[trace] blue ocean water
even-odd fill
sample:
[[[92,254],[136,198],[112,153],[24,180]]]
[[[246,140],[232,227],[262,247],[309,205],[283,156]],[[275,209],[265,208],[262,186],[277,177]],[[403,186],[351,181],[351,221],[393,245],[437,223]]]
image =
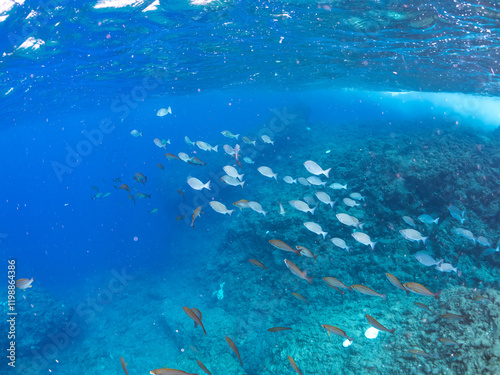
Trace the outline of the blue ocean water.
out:
[[[101,0],[91,2],[6,0],[0,3],[0,58],[1,170],[0,253],[5,272],[1,330],[2,374],[187,373],[240,374],[431,374],[496,374],[500,372],[499,331],[500,152],[499,9],[496,3],[451,1],[422,2],[384,1],[322,2]],[[243,187],[222,183],[223,166],[235,167],[245,183]],[[365,336],[370,324],[367,314],[383,326],[374,340]],[[199,158],[204,166],[165,157],[165,153]],[[192,177],[210,183],[210,189],[195,190],[186,182]],[[294,246],[306,246],[317,258],[298,255]],[[312,173],[303,163],[314,160],[324,172]],[[232,214],[218,213],[209,203],[221,202]],[[338,279],[347,287],[330,288],[327,277]],[[263,176],[258,167],[270,167],[277,178]],[[306,228],[308,222],[320,225],[324,236]],[[422,284],[397,287],[387,273],[406,283]],[[314,215],[292,206],[300,199]],[[215,152],[185,140],[218,146]],[[247,201],[259,202],[265,215],[250,207]],[[336,238],[346,241],[349,252],[334,243]],[[325,204],[318,192],[327,193],[333,205]],[[342,222],[339,213],[363,224]],[[240,148],[237,157],[223,147]],[[238,135],[237,139],[220,134],[226,130]],[[147,177],[144,183],[133,179],[139,173]],[[170,108],[172,112],[160,117],[157,111]],[[270,244],[284,241],[285,251]],[[270,333],[273,326],[292,329]],[[286,258],[299,268],[287,269]],[[193,221],[193,214],[199,206],[202,213]],[[196,323],[200,316],[206,335]],[[165,139],[165,148],[154,143]]]

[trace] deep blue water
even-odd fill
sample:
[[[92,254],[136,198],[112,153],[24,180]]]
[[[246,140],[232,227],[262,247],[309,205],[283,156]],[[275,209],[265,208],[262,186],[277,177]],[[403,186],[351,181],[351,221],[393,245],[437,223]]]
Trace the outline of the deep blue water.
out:
[[[216,374],[293,374],[287,355],[294,357],[303,374],[427,373],[433,368],[452,374],[493,374],[500,370],[498,353],[492,349],[498,337],[499,254],[481,255],[486,248],[497,248],[500,237],[499,50],[500,9],[494,3],[447,1],[405,3],[401,1],[316,2],[216,1],[201,6],[177,0],[143,13],[151,1],[114,9],[65,0],[0,4],[0,78],[1,160],[0,262],[16,259],[16,278],[35,278],[31,289],[17,291],[17,370],[2,359],[2,373],[59,374],[123,373],[119,357],[125,357],[131,375],[166,367],[201,373],[195,361],[199,358]],[[346,194],[323,188],[339,201],[331,211],[320,205],[315,216],[296,211],[286,202],[313,194],[315,189],[283,183],[284,175],[309,177],[302,164],[309,159],[333,170],[328,182],[349,183]],[[386,271],[444,293],[433,309],[473,316],[455,329],[433,317],[423,321],[414,310],[413,301],[429,303],[428,297],[408,299],[388,283],[377,285]],[[340,296],[325,291],[320,278],[333,275],[352,284],[369,284],[389,295],[390,306],[366,296]],[[425,213],[443,218],[436,230],[419,223],[419,230],[430,236],[427,247],[404,241],[398,231],[403,228],[402,215],[416,216]],[[256,164],[241,163],[246,182],[244,189],[220,183],[223,165],[237,165],[221,146],[241,144],[242,156],[251,156]],[[349,212],[366,223],[366,231],[380,242],[373,253],[352,239],[352,228],[340,227],[333,213]],[[366,311],[398,330],[395,336],[375,343],[363,338]],[[490,246],[474,244],[452,234],[458,225],[446,208],[451,203],[467,211],[463,227],[492,241]],[[269,246],[271,238],[308,246],[323,255],[313,264]],[[414,261],[416,251],[425,251],[458,267],[462,273],[442,273]],[[319,324],[339,325],[360,340],[359,348],[344,348],[336,335],[329,342]],[[62,331],[71,320],[80,330],[52,356],[47,350],[54,332]],[[153,138],[170,139],[166,152],[200,157],[206,167],[164,158],[165,150],[154,145]],[[282,262],[286,256],[315,277],[312,286],[290,274]],[[209,334],[206,338],[183,311],[182,306],[200,307]],[[247,209],[240,212],[231,204],[239,199],[258,200],[269,213],[264,217]],[[355,190],[367,195],[364,205],[350,209],[339,202]],[[302,223],[310,219],[328,228],[327,241],[305,230]],[[212,191],[195,191],[185,182],[189,176],[212,181]],[[124,269],[135,277],[118,291],[110,288],[110,282]],[[353,247],[353,254],[339,253],[328,239],[340,235]],[[294,326],[290,339],[269,337],[268,327]],[[216,154],[186,144],[184,136],[219,146]],[[255,148],[222,135],[223,129],[257,140]],[[207,202],[220,201],[235,211],[231,217],[214,212]],[[436,338],[447,335],[463,344],[446,352]],[[277,183],[258,174],[257,166],[270,166],[278,175]],[[307,308],[288,298],[291,291],[298,291],[312,301]],[[265,276],[247,263],[250,258],[260,259],[269,268]],[[242,356],[243,368],[223,338],[232,337]],[[419,348],[439,358],[413,358],[407,350]],[[277,111],[297,115],[287,124],[273,119]],[[125,183],[134,188],[135,204],[118,186]],[[492,301],[480,307],[470,300],[478,293]],[[276,145],[265,144],[258,135],[270,130]],[[225,281],[225,299],[219,300],[211,294]],[[3,324],[0,343],[8,349],[7,325]],[[203,213],[190,228],[192,212],[200,205]],[[144,186],[132,180],[137,171],[148,177]],[[29,37],[41,47],[20,47]],[[157,110],[170,107],[173,113],[159,118]],[[484,339],[480,345],[467,335],[472,331]],[[280,217],[278,201],[286,205],[287,215]],[[134,128],[144,133],[140,138],[130,136]],[[97,298],[99,307],[90,307],[89,298]],[[151,198],[138,199],[137,193],[151,194]],[[92,200],[97,192],[111,195]],[[41,351],[44,361],[32,362]]]

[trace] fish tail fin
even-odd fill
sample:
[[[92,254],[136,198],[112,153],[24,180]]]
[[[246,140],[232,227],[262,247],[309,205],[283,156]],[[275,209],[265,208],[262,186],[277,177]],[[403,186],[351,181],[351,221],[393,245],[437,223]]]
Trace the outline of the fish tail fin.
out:
[[[329,173],[331,170],[331,168],[330,168],[326,170],[325,169],[324,173],[327,178],[329,178]]]
[[[308,284],[312,284],[313,277],[306,277],[306,280],[310,283]]]
[[[391,334],[395,334],[394,333],[396,329],[397,328],[392,328],[394,329],[390,329],[389,331]]]
[[[386,302],[387,300],[387,294],[382,294],[381,296]]]
[[[315,261],[316,259],[319,255],[320,254],[316,255],[312,258],[314,258]]]
[[[410,295],[410,291],[409,290],[405,288],[405,293],[406,291],[407,296]]]
[[[277,173],[274,173],[273,176],[277,182]]]
[[[439,298],[442,292],[442,290],[438,291],[438,292],[434,294],[434,296],[436,299],[440,299]]]
[[[359,223],[358,226],[358,227],[361,231],[363,229],[364,223]]]
[[[311,210],[311,214],[314,215],[314,213],[317,207],[315,207]]]
[[[242,181],[241,184],[242,190],[244,187],[245,181]]]
[[[234,137],[237,141],[240,134],[237,134],[234,136]]]
[[[212,147],[212,150],[216,152],[218,152],[218,145],[214,146],[216,147]]]
[[[324,239],[326,239],[326,235],[329,234],[327,232],[323,232],[320,234],[322,234]]]
[[[235,210],[228,210],[228,214],[231,216],[233,211]]]
[[[443,262],[444,260],[445,259],[440,259],[442,260],[438,261],[437,265],[436,263],[436,268],[439,268]]]
[[[426,241],[428,238],[429,237],[423,237],[422,239],[424,246],[426,242]]]
[[[371,242],[370,244],[372,251],[374,251],[375,245],[378,243],[376,242]]]
[[[143,132],[140,132],[139,135],[140,136],[142,137],[143,136]]]
[[[209,190],[211,190],[210,187],[210,182],[212,181],[208,181],[204,186],[205,187]]]
[[[172,111],[170,105],[167,110],[168,115],[169,114],[172,114]]]
[[[439,217],[435,219],[434,222],[436,225],[437,225],[440,219]]]

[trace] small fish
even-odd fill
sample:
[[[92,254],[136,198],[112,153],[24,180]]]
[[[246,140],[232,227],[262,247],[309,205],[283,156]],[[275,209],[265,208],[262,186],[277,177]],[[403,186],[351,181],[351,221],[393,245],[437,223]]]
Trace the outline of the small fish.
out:
[[[166,144],[163,143],[159,138],[155,138],[153,141],[154,143],[157,147],[166,149]]]
[[[332,333],[338,335],[347,339],[352,342],[353,340],[354,342],[354,338],[349,337],[344,331],[337,327],[325,324],[320,325],[329,332],[328,333],[331,341],[331,339],[330,334]]]
[[[151,198],[151,197],[150,193],[149,195],[144,193],[136,193],[136,196],[140,199],[147,198]]]
[[[183,220],[185,217],[184,215],[181,215],[177,216],[175,220],[176,222],[179,221]]]
[[[228,210],[225,205],[217,201],[210,201],[209,204],[213,209],[215,211],[218,213],[231,215],[234,210]]]
[[[138,131],[139,130],[133,129],[135,130],[132,130],[130,134],[134,137],[140,137],[138,136],[142,137],[143,135],[143,133]]]
[[[121,178],[113,178],[113,182],[121,182]]]
[[[461,224],[463,224],[465,220],[464,214],[465,216],[465,211],[462,211],[455,206],[451,204],[448,207],[448,209],[452,217],[459,221],[460,221]]]
[[[387,332],[393,334],[395,334],[394,333],[396,329],[388,329],[381,324],[375,319],[371,316],[367,314],[365,314],[366,319],[369,321],[370,325],[371,325],[378,330]]]
[[[165,153],[164,155],[167,159],[180,160],[182,160],[179,157],[171,153]],[[189,157],[188,158],[189,160]]]
[[[361,193],[354,192],[349,195],[352,199],[357,200],[361,200],[365,201],[365,197],[360,194]]]
[[[416,356],[427,357],[437,357],[437,355],[435,354],[432,355],[425,352],[421,350],[417,349],[412,349],[407,351],[409,352],[409,353],[414,355],[416,358]]]
[[[97,193],[92,197],[90,198],[93,200],[100,199],[102,197],[102,193],[100,192],[98,193]]]
[[[414,305],[424,310],[426,310],[432,313],[431,309],[426,305],[422,303],[418,302],[415,302]]]
[[[163,170],[166,168],[160,163],[158,163],[157,166],[159,169]]]
[[[111,192],[108,192],[104,194],[103,193],[102,198],[105,198],[111,195]]]
[[[197,217],[202,213],[201,210],[201,206],[197,207],[194,211],[192,215],[192,221],[191,226],[194,230],[194,222]]]
[[[322,179],[316,176],[311,176],[307,178],[307,180],[311,185],[316,186],[325,186],[326,184],[326,182],[321,180]]]
[[[199,374],[185,372],[181,370],[174,369],[168,368],[162,368],[160,369],[151,370],[150,373],[150,374],[155,375],[197,375]]]
[[[298,200],[292,200],[288,202],[292,207],[298,210],[306,213],[310,213],[313,215],[316,208],[317,207],[315,207],[311,209],[308,204],[302,201]]]
[[[221,177],[220,180],[226,184],[232,186],[241,186],[243,189],[244,187],[245,181],[240,181],[236,178],[232,177],[228,175],[225,175]]]
[[[183,191],[179,189],[177,189],[177,192],[182,196],[183,200],[184,201],[185,201],[185,197]]]
[[[147,212],[150,214],[154,214],[158,213],[159,208],[158,210],[158,208],[155,208]]]
[[[242,367],[242,361],[238,350],[236,346],[232,340],[227,336],[225,337],[226,341],[230,347],[235,353],[237,356],[240,362],[240,363]]]
[[[348,198],[343,198],[343,200],[342,200],[344,204],[350,207],[353,207],[361,205],[352,199]]]
[[[326,193],[321,191],[317,191],[315,194],[315,195],[318,199],[320,201],[325,204],[327,204],[331,206],[332,209],[333,207],[336,202],[337,201],[332,201],[330,196]]]
[[[347,251],[348,252],[350,252],[350,248],[349,248],[344,240],[340,238],[334,237],[336,238],[331,238],[331,240],[330,241],[336,246]]]
[[[477,243],[479,243],[479,244],[487,247],[491,247],[492,245],[491,243],[487,238],[483,236],[480,236],[476,238]]]
[[[415,227],[416,223],[415,222],[411,217],[407,216],[403,216],[402,218],[405,223],[406,223],[412,227]]]
[[[120,358],[122,367],[126,375],[129,375],[125,361],[123,357]]]
[[[299,183],[304,186],[310,187],[311,185],[307,179],[303,177],[300,177],[297,179],[298,183]]]
[[[251,208],[248,205],[249,201],[244,199],[240,200],[239,200],[233,203],[233,205],[237,207],[241,210],[245,208]]]
[[[300,278],[305,280],[311,284],[312,284],[313,277],[307,277],[307,271],[302,271],[292,262],[286,259],[285,258],[284,262],[289,270],[295,275]]]
[[[402,236],[406,239],[411,241],[415,241],[417,242],[422,241],[424,245],[428,237],[423,237],[420,232],[417,231],[413,229],[404,229],[399,231]]]
[[[212,375],[211,373],[203,363],[199,360],[197,360],[197,364],[199,365],[200,369],[208,375]]]
[[[307,248],[303,246],[296,246],[296,249],[300,251],[300,255],[310,258],[316,259],[319,255],[316,255],[316,256]]]
[[[302,373],[296,364],[294,360],[291,356],[288,355],[287,357],[290,363],[290,364],[294,370],[298,375],[303,375]]]
[[[425,296],[431,296],[437,299],[439,299],[440,295],[443,291],[441,290],[435,293],[431,292],[429,289],[422,285],[414,282],[407,282],[409,283],[404,283],[403,286],[407,289],[417,294],[419,294]]]
[[[325,240],[326,236],[328,233],[323,231],[321,227],[321,226],[316,223],[312,222],[305,222],[303,225],[310,231],[318,235],[322,235]]]
[[[322,280],[330,287],[336,289],[340,292],[339,288],[340,289],[345,289],[351,291],[353,290],[352,287],[345,285],[344,283],[337,279],[332,277],[324,277]]]
[[[267,135],[262,135],[261,138],[263,141],[265,143],[274,145],[274,141],[270,140],[272,139]]]
[[[349,226],[353,226],[359,229],[362,229],[364,223],[360,223],[358,219],[354,217],[344,213],[338,213],[340,214],[336,214],[337,219],[343,224]]]
[[[322,174],[326,176],[328,179],[331,168],[324,170],[315,162],[310,160],[304,162],[304,166],[307,170],[309,172],[312,174],[316,175],[320,175]]]
[[[129,193],[128,198],[129,199],[133,201],[135,205],[135,202],[136,204],[135,198],[132,194]]]
[[[450,346],[460,345],[460,344],[453,340],[446,338],[441,338],[437,340],[445,345]]]
[[[99,188],[96,186],[91,186],[92,188],[93,189],[98,192],[99,192]]]
[[[426,266],[433,266],[435,265],[439,267],[442,264],[443,260],[437,261],[428,254],[429,253],[423,252],[417,252],[414,256],[420,263]]]
[[[128,191],[130,194],[130,189],[128,185],[127,184],[123,184],[118,187],[118,188],[122,190]]]
[[[190,164],[194,165],[205,166],[206,164],[206,162],[204,162],[198,158],[196,157],[192,157],[191,159],[187,161]]]
[[[237,170],[232,166],[227,165],[223,167],[224,172],[229,176],[235,178],[236,178],[241,181],[242,181],[244,174],[239,174]]]
[[[355,285],[351,285],[351,288],[362,294],[379,297],[385,300],[387,300],[387,295],[385,294],[381,294],[377,292],[370,288],[360,284],[353,284]]]
[[[483,296],[480,295],[476,296],[471,300],[477,303],[480,303],[493,302],[490,298]]]
[[[498,247],[496,249],[492,248],[489,248],[483,251],[482,254],[483,256],[487,256],[492,255],[498,252],[500,252],[500,246],[496,246]]]
[[[424,214],[419,216],[418,217],[418,218],[422,223],[427,224],[438,224],[440,218],[439,217],[435,219],[430,216],[431,215]]]
[[[397,277],[389,273],[386,273],[386,276],[391,283],[393,285],[397,288],[404,291],[409,295],[410,293],[397,278]]]
[[[277,173],[274,173],[271,168],[264,166],[260,166],[262,167],[257,168],[258,172],[264,176],[269,178],[273,178],[277,180]]]
[[[267,331],[272,332],[280,332],[290,330],[292,330],[292,328],[288,327],[273,327],[268,329],[267,330]]]
[[[375,246],[377,243],[378,242],[373,242],[367,234],[360,232],[355,232],[351,234],[354,239],[358,242],[364,245],[372,247],[371,248],[373,252]]]
[[[448,263],[441,263],[440,265],[436,265],[436,269],[442,272],[452,272],[458,273],[457,267],[453,267],[452,264]]]
[[[269,243],[278,249],[285,251],[288,251],[295,254],[300,255],[300,251],[291,247],[291,246],[287,244],[280,240],[269,240]]]
[[[178,154],[178,158],[183,161],[185,162],[189,162],[192,158],[193,157],[189,157],[186,153],[180,152]],[[169,153],[165,154],[166,155]],[[169,158],[168,156],[167,158]]]
[[[184,138],[186,144],[191,145],[189,146],[193,146],[194,145],[194,141],[193,143],[186,135]]]
[[[281,202],[279,202],[280,209],[279,213],[283,216],[285,215],[286,211],[285,211],[283,206]]]
[[[163,108],[161,108],[161,109],[157,111],[157,115],[158,117],[162,117],[168,114],[172,114],[172,111],[170,105],[167,109]]]
[[[450,313],[445,313],[447,314],[440,315],[440,317],[449,321],[458,321],[467,319],[467,317],[466,316]]]
[[[249,138],[245,136],[243,136],[242,139],[244,143],[254,145],[254,146],[256,145],[256,141],[253,141]]]
[[[19,289],[26,290],[24,289],[31,288],[32,286],[33,281],[34,283],[34,278],[29,279],[25,278],[21,278],[21,279],[16,280],[16,287]]]
[[[255,259],[249,259],[249,262],[254,265],[262,268],[265,270],[267,270],[267,268],[259,261]]]
[[[268,211],[264,211],[260,203],[253,201],[249,201],[248,203],[248,207],[252,209],[252,210],[265,216],[266,216],[267,212]]]
[[[468,230],[461,228],[453,228],[453,232],[460,236],[461,236],[472,241],[473,241],[474,245],[476,243],[476,239],[472,232]]]
[[[206,337],[207,334],[205,329],[201,320],[193,311],[193,310],[185,306],[184,305],[183,309],[186,314],[196,323],[201,326]]]
[[[293,177],[286,175],[283,179],[283,181],[289,184],[296,184],[297,182],[297,180],[292,178]]]
[[[199,180],[196,178],[192,177],[187,180],[187,182],[190,187],[196,190],[201,190],[204,188],[210,190],[210,180],[205,184],[204,184]]]
[[[308,305],[309,303],[301,294],[294,292],[291,293],[291,294],[298,299],[304,301],[302,302],[306,302]]]
[[[252,159],[248,157],[244,157],[243,160],[245,163],[249,164],[253,164],[255,163]]]
[[[235,135],[231,132],[227,130],[225,130],[221,132],[222,135],[228,138],[233,138],[237,140],[238,140],[239,134]]]
[[[329,186],[329,187],[335,190],[339,190],[343,189],[346,190],[347,188],[347,184],[343,185],[339,183],[334,183],[330,185]]]
[[[231,156],[235,155],[235,151],[234,148],[229,145],[225,144],[224,146],[223,144],[223,148],[224,152],[230,156]]]

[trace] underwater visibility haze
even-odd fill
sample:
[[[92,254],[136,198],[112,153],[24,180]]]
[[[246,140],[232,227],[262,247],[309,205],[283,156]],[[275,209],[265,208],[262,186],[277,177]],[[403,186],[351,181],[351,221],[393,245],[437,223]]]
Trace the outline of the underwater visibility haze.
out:
[[[0,258],[4,275],[0,330],[1,374],[111,374],[317,375],[348,374],[500,374],[500,8],[497,1],[481,0],[406,1],[398,0],[344,1],[95,0],[87,2],[64,0],[0,0],[0,147],[1,163]]]

